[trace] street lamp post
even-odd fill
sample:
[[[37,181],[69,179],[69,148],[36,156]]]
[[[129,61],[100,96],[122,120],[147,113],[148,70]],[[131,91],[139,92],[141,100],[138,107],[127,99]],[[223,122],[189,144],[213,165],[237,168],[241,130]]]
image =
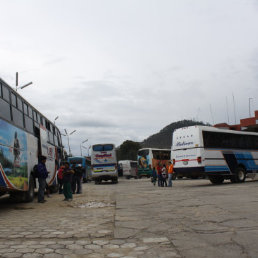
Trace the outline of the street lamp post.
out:
[[[18,72],[16,72],[16,93],[18,89],[22,89],[32,84],[34,83],[30,82],[22,86],[19,86],[18,88]]]
[[[85,147],[81,145],[89,140],[87,139],[83,141],[80,145],[81,157],[82,155],[82,147]]]
[[[70,133],[68,133],[66,129],[63,130],[65,131],[68,141],[69,155],[70,157],[71,155],[71,150],[69,140],[69,135],[71,135],[75,132],[77,131],[75,130]]]
[[[250,101],[254,98],[249,98],[249,117],[251,117],[251,112]]]
[[[55,126],[55,122],[59,117],[58,115],[54,120],[54,124]]]

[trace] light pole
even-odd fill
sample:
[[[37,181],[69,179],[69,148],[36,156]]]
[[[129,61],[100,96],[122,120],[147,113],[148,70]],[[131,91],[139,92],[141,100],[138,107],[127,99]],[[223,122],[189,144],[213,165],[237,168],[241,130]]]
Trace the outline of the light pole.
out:
[[[54,120],[54,124],[55,126],[55,122],[59,117],[58,115]]]
[[[89,157],[89,150],[91,148],[91,144],[89,147],[85,147],[83,146],[81,147],[87,150],[87,154],[88,154],[87,156]]]
[[[80,145],[81,157],[82,155],[82,147],[85,147],[81,145],[89,140],[87,139],[83,141]]]
[[[249,98],[249,117],[251,117],[251,110],[250,103],[253,98]]]
[[[75,132],[77,131],[75,130],[70,133],[68,133],[66,129],[63,130],[65,131],[68,141],[69,155],[70,157],[71,155],[71,150],[69,140],[69,135],[71,135]]]
[[[22,86],[19,86],[18,88],[18,72],[16,72],[16,93],[18,89],[22,89],[32,84],[34,83],[30,82]]]

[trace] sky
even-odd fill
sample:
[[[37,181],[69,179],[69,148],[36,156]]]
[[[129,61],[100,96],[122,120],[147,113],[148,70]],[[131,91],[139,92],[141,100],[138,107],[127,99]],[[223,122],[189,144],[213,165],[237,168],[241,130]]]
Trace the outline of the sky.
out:
[[[0,0],[0,77],[13,87],[15,86],[15,73],[19,71],[19,86],[31,81],[33,85],[17,91],[52,122],[58,116],[55,122],[62,134],[65,128],[69,133],[76,130],[69,138],[73,155],[80,155],[80,144],[87,139],[81,153],[86,156],[90,145],[98,143],[113,143],[118,146],[126,140],[142,141],[171,123],[185,119],[193,119],[213,124],[225,122],[232,124],[239,123],[240,119],[249,117],[249,107],[253,116],[258,107],[258,0],[75,0]],[[67,150],[68,138],[63,136],[63,144]]]

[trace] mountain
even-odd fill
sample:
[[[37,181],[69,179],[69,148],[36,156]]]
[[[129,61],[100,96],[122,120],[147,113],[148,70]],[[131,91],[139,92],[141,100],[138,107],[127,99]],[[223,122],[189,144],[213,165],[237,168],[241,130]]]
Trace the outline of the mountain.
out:
[[[170,149],[172,144],[172,134],[174,130],[179,128],[196,125],[208,125],[210,124],[206,124],[200,121],[186,120],[182,120],[177,122],[172,123],[165,127],[157,133],[150,136],[141,143],[142,148],[150,147],[155,148],[165,148]]]

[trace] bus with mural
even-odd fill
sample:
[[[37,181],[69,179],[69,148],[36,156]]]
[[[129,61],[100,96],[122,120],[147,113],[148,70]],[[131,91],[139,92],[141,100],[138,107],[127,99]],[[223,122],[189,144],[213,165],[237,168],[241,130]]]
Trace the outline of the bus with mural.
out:
[[[118,183],[118,173],[117,162],[115,146],[116,145],[108,143],[106,144],[98,144],[92,145],[91,160],[91,171],[92,180],[94,180],[96,184],[100,184],[103,180],[106,181],[111,180],[113,184],[114,183]]]
[[[48,171],[50,172],[47,179],[47,183],[51,190],[56,191],[57,189],[56,172],[61,160],[63,156],[63,150],[60,132],[58,128],[4,81],[0,77],[0,195],[7,194],[16,199],[28,202],[33,200],[34,196],[34,191],[38,186],[38,182],[33,175],[33,168],[38,162],[38,157],[42,155],[47,157],[46,166]]]
[[[233,183],[239,183],[244,182],[247,177],[254,178],[258,176],[258,133],[253,132],[229,130],[230,129],[221,129],[209,126],[191,126],[178,129],[175,130],[173,134],[172,149],[171,153],[174,165],[174,170],[175,174],[188,177],[205,177],[209,179],[212,184],[221,184],[224,180],[229,179]]]
[[[152,170],[154,166],[156,169],[159,163],[162,167],[164,164],[167,168],[169,163],[171,154],[171,150],[169,149],[148,148],[143,148],[138,150],[137,160],[138,164],[138,177],[141,178],[142,176],[151,177],[152,175]]]

